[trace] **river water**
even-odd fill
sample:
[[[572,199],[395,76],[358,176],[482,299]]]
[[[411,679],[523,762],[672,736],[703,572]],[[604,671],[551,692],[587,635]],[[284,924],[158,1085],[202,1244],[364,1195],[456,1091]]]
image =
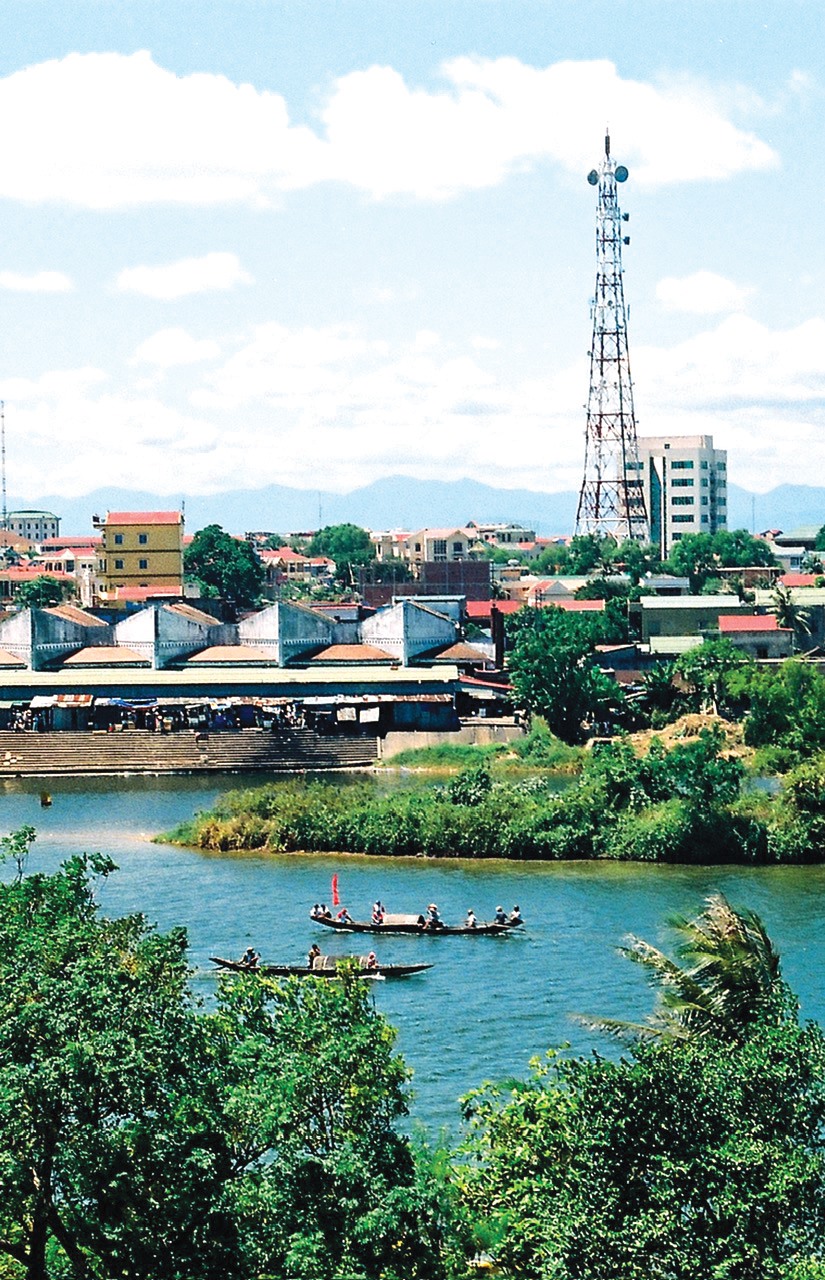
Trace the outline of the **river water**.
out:
[[[217,986],[209,955],[238,956],[251,942],[268,962],[301,962],[312,940],[333,952],[369,950],[357,937],[334,937],[307,919],[315,901],[330,901],[330,877],[337,872],[342,899],[356,918],[364,918],[376,896],[392,911],[418,911],[434,900],[446,921],[459,921],[471,906],[479,919],[490,918],[497,905],[520,905],[528,928],[508,937],[392,938],[380,940],[380,960],[433,963],[431,971],[408,980],[374,984],[376,1004],[399,1029],[399,1046],[414,1072],[414,1115],[432,1128],[458,1129],[457,1098],[484,1080],[525,1074],[529,1058],[565,1041],[577,1052],[616,1050],[573,1021],[575,1011],[638,1019],[650,1009],[651,997],[640,970],[614,951],[629,931],[667,946],[666,918],[673,913],[694,914],[707,894],[720,889],[736,904],[758,910],[781,952],[785,976],[800,998],[803,1016],[825,1020],[825,993],[821,973],[825,952],[825,868],[676,867],[616,864],[437,861],[355,856],[212,854],[151,843],[151,837],[210,805],[222,790],[261,782],[261,777],[230,777],[134,777],[0,781],[0,829],[7,832],[27,822],[38,829],[30,870],[50,870],[73,852],[99,850],[110,854],[120,868],[100,893],[102,908],[111,916],[140,911],[163,930],[180,923],[188,929],[195,988],[209,1002]],[[52,807],[42,808],[39,795],[45,785],[52,796]]]

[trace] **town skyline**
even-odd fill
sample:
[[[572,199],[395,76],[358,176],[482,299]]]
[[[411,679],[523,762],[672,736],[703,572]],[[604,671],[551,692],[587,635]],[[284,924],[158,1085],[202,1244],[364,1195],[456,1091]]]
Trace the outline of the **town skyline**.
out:
[[[9,494],[75,498],[105,486],[202,495],[275,485],[343,494],[391,475],[563,494],[577,489],[582,475],[595,205],[585,174],[600,158],[607,123],[617,158],[631,170],[621,201],[630,216],[625,283],[640,435],[708,433],[728,452],[733,482],[755,493],[825,475],[821,392],[825,368],[817,203],[809,194],[823,81],[822,55],[810,37],[811,4],[697,7],[685,31],[659,6],[639,0],[616,11],[603,4],[417,5],[413,15],[382,5],[228,5],[172,6],[162,15],[148,2],[110,9],[10,3],[4,12],[0,107],[14,126],[0,142],[0,192],[6,216],[0,264],[0,300],[5,316],[0,395],[6,404]]]

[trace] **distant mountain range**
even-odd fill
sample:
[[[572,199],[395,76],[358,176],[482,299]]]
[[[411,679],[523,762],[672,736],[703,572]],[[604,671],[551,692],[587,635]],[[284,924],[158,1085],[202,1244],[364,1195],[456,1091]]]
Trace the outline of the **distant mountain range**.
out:
[[[283,533],[315,529],[321,526],[349,521],[375,529],[416,529],[428,526],[462,525],[470,520],[489,522],[519,521],[544,536],[572,532],[578,497],[573,490],[551,494],[523,489],[503,489],[473,481],[423,481],[397,476],[385,478],[345,494],[303,490],[274,485],[261,489],[233,490],[207,496],[181,494],[173,498],[142,491],[113,488],[98,489],[79,499],[50,495],[24,500],[9,499],[9,510],[30,507],[51,510],[62,517],[62,532],[69,536],[92,533],[92,516],[111,510],[172,509],[184,501],[187,528],[191,531],[216,522],[229,531],[269,530]],[[825,488],[782,485],[765,494],[755,495],[729,484],[728,527],[760,531],[768,528],[791,529],[802,524],[825,524]]]

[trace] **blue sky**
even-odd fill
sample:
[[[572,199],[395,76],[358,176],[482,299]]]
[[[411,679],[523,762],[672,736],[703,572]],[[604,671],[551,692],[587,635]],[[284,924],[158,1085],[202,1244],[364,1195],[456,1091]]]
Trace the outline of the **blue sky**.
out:
[[[600,158],[605,123],[631,176],[621,195],[630,220],[625,282],[640,434],[709,432],[729,451],[731,480],[759,492],[783,482],[825,484],[825,339],[821,156],[824,77],[819,0],[669,1],[349,0],[53,3],[5,0],[0,17],[0,309],[0,396],[6,403],[9,492],[30,499],[44,493],[78,496],[107,483],[175,495],[278,484],[343,491],[393,473],[558,491],[578,487],[582,462],[596,201],[585,174]]]

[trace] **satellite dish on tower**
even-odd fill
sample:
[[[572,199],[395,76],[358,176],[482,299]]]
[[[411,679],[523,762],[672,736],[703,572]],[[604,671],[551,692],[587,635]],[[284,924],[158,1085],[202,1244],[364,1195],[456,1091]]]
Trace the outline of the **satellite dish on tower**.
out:
[[[599,175],[597,170],[593,169],[587,174],[587,179],[590,184],[594,186],[598,184],[599,179]]]
[[[628,170],[625,166],[621,165],[615,169],[615,177],[616,181],[622,183],[626,181],[628,177]]]

